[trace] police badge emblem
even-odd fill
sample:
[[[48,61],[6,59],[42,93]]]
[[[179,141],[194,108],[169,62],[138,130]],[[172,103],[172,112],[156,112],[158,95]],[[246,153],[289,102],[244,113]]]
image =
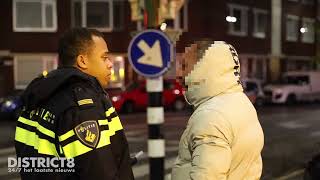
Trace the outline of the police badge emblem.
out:
[[[75,129],[74,129],[78,138],[79,138],[82,143],[90,147],[95,148],[97,145],[99,138],[100,134],[98,125],[96,121],[92,120],[90,121],[86,121],[82,123],[75,127]]]

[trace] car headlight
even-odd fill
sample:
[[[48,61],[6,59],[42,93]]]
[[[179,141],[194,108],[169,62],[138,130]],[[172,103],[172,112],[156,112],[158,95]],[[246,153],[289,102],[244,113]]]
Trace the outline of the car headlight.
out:
[[[114,96],[111,98],[113,102],[116,102],[120,100],[121,98],[121,96]]]
[[[6,100],[8,101],[5,101],[3,105],[6,107],[11,107],[13,104],[14,103],[10,100]]]

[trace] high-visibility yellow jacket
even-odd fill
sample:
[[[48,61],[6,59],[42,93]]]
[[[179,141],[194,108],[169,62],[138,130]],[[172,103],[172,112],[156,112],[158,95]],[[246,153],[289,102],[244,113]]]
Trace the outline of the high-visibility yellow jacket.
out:
[[[22,113],[17,122],[15,140],[17,157],[23,158],[36,157],[49,157],[50,159],[45,161],[45,167],[37,162],[26,167],[26,163],[20,164],[22,179],[79,179],[130,180],[134,179],[131,166],[128,145],[121,122],[106,93],[95,78],[83,73],[75,68],[64,68],[53,71],[45,77],[36,78],[28,87],[22,96],[24,106]],[[60,161],[55,159],[55,165],[59,164],[59,166],[52,166],[49,161],[55,158],[60,158]],[[39,172],[41,168],[45,172]],[[63,164],[61,159],[65,159]],[[68,162],[72,164],[67,165]]]

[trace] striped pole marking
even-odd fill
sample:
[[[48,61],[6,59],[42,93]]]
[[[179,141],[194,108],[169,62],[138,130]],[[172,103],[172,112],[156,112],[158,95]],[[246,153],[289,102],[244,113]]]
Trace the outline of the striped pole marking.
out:
[[[157,78],[147,79],[148,104],[147,113],[148,131],[149,129],[148,136],[149,140],[148,141],[148,152],[150,167],[149,165],[150,176],[150,180],[164,180],[164,168],[165,146],[165,142],[163,138],[163,135],[161,131],[161,127],[164,122],[164,112],[162,103],[163,80],[162,76]]]

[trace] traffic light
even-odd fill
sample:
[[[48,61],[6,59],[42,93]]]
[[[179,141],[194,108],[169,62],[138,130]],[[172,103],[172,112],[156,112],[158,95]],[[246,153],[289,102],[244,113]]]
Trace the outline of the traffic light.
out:
[[[131,12],[131,20],[134,21],[138,21],[143,20],[143,14],[144,4],[144,0],[129,0],[130,4]]]
[[[159,9],[159,21],[160,23],[164,21],[166,19],[175,19],[176,17],[176,16],[183,5],[185,0],[160,0]]]
[[[144,11],[148,11],[148,20],[149,18],[154,19],[151,17],[155,16],[156,17],[157,25],[159,25],[167,19],[175,19],[179,11],[183,5],[185,1],[186,0],[129,0],[131,11],[131,20],[134,21],[139,21],[144,19]]]

